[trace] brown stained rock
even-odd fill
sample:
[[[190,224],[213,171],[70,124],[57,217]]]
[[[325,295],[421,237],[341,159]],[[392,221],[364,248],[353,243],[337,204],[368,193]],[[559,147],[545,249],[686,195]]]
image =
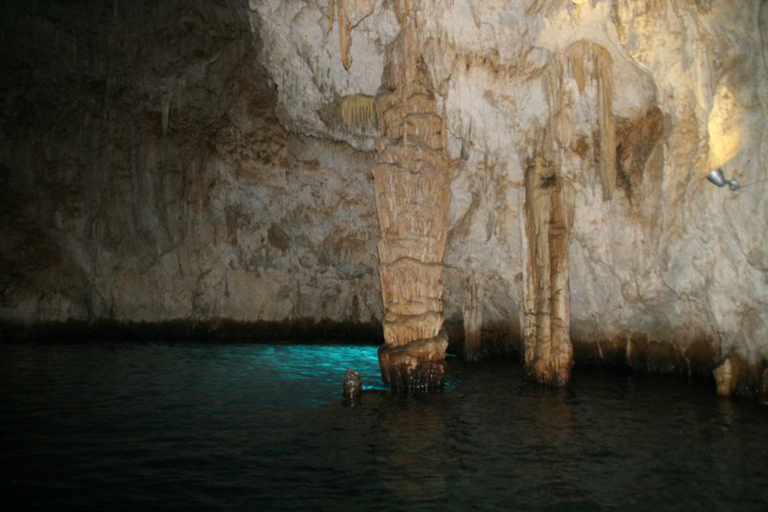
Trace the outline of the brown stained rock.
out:
[[[603,199],[607,201],[611,199],[615,188],[616,180],[616,129],[612,109],[613,91],[612,59],[609,52],[603,47],[592,42],[582,40],[571,45],[558,60],[560,64],[556,72],[550,74],[550,80],[560,84],[550,84],[554,109],[550,114],[555,117],[553,127],[558,142],[563,143],[568,136],[571,127],[567,125],[569,118],[561,106],[569,104],[567,99],[561,96],[568,94],[562,86],[563,77],[568,67],[580,93],[584,92],[587,78],[596,84],[597,93],[598,131],[599,160],[598,168],[603,190]]]
[[[525,275],[524,337],[526,372],[528,378],[551,385],[565,385],[570,379],[570,371],[573,364],[573,348],[570,336],[570,298],[568,260],[569,232],[572,222],[574,207],[572,194],[566,194],[558,164],[544,161],[543,154],[555,161],[561,161],[561,151],[572,144],[573,120],[569,113],[572,100],[564,81],[569,71],[580,92],[584,92],[587,78],[596,84],[597,97],[599,156],[598,165],[604,200],[611,200],[616,182],[616,133],[612,107],[612,60],[608,51],[599,45],[586,41],[579,41],[571,45],[565,52],[557,54],[548,75],[550,117],[548,127],[537,136],[535,157],[525,173],[524,235],[526,248]]]
[[[601,342],[596,342],[591,339],[585,340],[574,338],[572,342],[574,353],[574,357],[576,362],[581,365],[593,365],[597,366],[602,365],[604,361],[602,357]]]
[[[752,397],[762,399],[768,398],[768,370],[763,362],[747,362],[737,355],[733,354],[712,372],[717,385],[717,395],[724,397],[728,397],[736,395]]]
[[[648,368],[649,362],[649,349],[650,343],[647,335],[638,335],[620,339],[623,350],[626,365],[635,370],[640,371],[644,371]]]
[[[378,123],[374,96],[362,94],[353,94],[344,96],[338,96],[331,102],[326,104],[318,111],[318,115],[325,125],[332,129],[363,137],[367,137],[376,133]]]
[[[577,150],[583,150],[577,141],[571,141],[573,133],[573,120],[570,111],[572,103],[571,94],[564,82],[569,72],[580,93],[584,92],[588,79],[595,84],[597,95],[597,138],[599,145],[599,158],[597,162],[605,202],[612,198],[616,182],[616,132],[612,106],[613,97],[612,58],[606,49],[592,42],[579,41],[569,46],[565,52],[557,54],[548,75],[550,117],[548,127],[537,136],[535,157],[525,174],[525,189],[524,224],[526,248],[525,317],[524,335],[526,374],[528,378],[550,385],[565,385],[570,379],[570,371],[573,364],[573,348],[570,336],[570,297],[568,259],[569,233],[574,213],[573,196],[565,193],[559,164],[544,161],[543,154],[557,162],[562,160],[560,152],[574,143]]]
[[[677,374],[684,373],[687,369],[687,365],[683,356],[675,345],[669,342],[655,341],[650,341],[648,345],[647,366],[648,373],[666,373]]]
[[[637,335],[627,338],[624,348],[626,356],[626,364],[632,369],[649,373],[676,374],[684,374],[689,373],[689,365],[685,357],[674,344],[666,341],[649,340],[647,335]]]
[[[339,29],[340,39],[341,59],[344,66],[347,71],[351,64],[351,59],[349,51],[351,42],[350,35],[351,37],[351,26],[344,4],[344,0],[337,0],[338,4]]]
[[[526,377],[541,383],[559,386],[568,384],[573,363],[573,350],[569,332],[569,306],[570,302],[568,268],[568,228],[564,216],[562,182],[555,169],[549,166],[540,158],[536,158],[534,164],[527,169],[525,176],[526,197],[524,210],[527,245],[525,285],[525,314],[524,337]]]
[[[631,203],[636,202],[636,194],[642,187],[646,166],[653,152],[661,140],[665,129],[665,122],[663,114],[657,106],[653,105],[647,108],[644,113],[630,119],[618,119],[616,132],[617,148],[617,185],[624,190]]]
[[[603,200],[611,200],[615,187],[616,181],[616,157],[615,124],[612,109],[613,86],[612,81],[612,63],[610,55],[602,46],[594,45],[592,52],[595,63],[598,87],[599,101],[598,109],[599,114],[600,142],[600,171],[603,187]]]

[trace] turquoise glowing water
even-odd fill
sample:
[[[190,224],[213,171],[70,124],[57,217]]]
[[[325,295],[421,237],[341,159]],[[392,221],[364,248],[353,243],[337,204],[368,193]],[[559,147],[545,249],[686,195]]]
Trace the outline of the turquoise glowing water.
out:
[[[0,454],[0,497],[17,508],[93,510],[137,509],[362,510],[515,510],[519,509],[768,510],[768,407],[715,398],[711,383],[577,368],[572,386],[566,391],[543,389],[524,381],[517,363],[501,362],[469,366],[451,358],[446,391],[426,396],[400,397],[381,392],[375,347],[173,343],[94,343],[86,344],[4,344],[0,368],[1,449]],[[359,370],[369,390],[357,407],[342,405],[340,381],[347,366]]]

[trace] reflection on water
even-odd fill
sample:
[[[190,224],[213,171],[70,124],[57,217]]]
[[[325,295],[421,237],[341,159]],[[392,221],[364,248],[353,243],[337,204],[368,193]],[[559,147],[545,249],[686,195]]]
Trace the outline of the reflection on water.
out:
[[[414,496],[422,504],[433,502],[441,503],[445,501],[447,489],[447,479],[445,471],[449,464],[450,452],[445,450],[447,436],[446,427],[448,421],[446,408],[443,403],[445,396],[433,395],[409,399],[398,397],[392,399],[400,402],[396,407],[404,413],[392,415],[390,407],[380,407],[379,412],[379,424],[386,433],[383,453],[377,458],[379,474],[384,488],[394,493],[398,499],[406,502]]]
[[[0,364],[0,405],[3,415],[0,455],[0,492],[6,501],[26,507],[89,509],[190,508],[421,510],[600,509],[719,509],[766,510],[768,503],[768,408],[715,398],[711,383],[576,368],[573,385],[567,390],[546,389],[522,380],[522,370],[516,363],[491,363],[469,366],[451,358],[444,392],[410,397],[393,396],[382,390],[375,347],[301,345],[96,343],[92,344],[6,345]],[[344,407],[341,397],[341,379],[348,366],[360,372],[367,391],[356,407]]]

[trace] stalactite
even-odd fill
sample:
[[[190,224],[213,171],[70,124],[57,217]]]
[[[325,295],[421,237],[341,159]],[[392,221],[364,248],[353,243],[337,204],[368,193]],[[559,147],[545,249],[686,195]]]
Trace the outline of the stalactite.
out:
[[[382,379],[393,389],[403,391],[441,386],[443,381],[447,340],[443,327],[442,295],[443,291],[442,268],[449,219],[450,187],[447,156],[444,149],[443,120],[438,113],[427,70],[420,58],[415,28],[407,15],[411,8],[407,1],[402,10],[399,2],[395,2],[395,8],[401,24],[401,33],[388,49],[383,91],[376,99],[380,136],[376,144],[379,162],[374,170],[377,210],[382,236],[379,246],[380,274],[383,301],[385,309],[384,328],[385,343],[379,351]]]
[[[580,93],[583,93],[586,85],[585,78],[584,62],[585,60],[585,48],[588,43],[584,42],[580,42],[571,46],[566,53],[568,62],[570,66],[572,74],[577,84],[578,89]],[[560,68],[560,77],[564,74]]]
[[[347,131],[351,133],[363,133],[375,127],[377,118],[376,113],[375,98],[361,94],[356,94],[342,98],[340,112],[342,127]]]
[[[399,0],[393,0],[394,7],[396,15],[401,24],[405,21],[405,19],[410,13],[410,0],[404,0],[402,7]]]
[[[607,201],[611,199],[615,188],[617,171],[616,159],[615,125],[612,110],[612,97],[613,93],[612,74],[612,63],[610,55],[603,47],[595,46],[594,50],[598,89],[599,103],[598,115],[600,131],[600,167],[603,186],[603,199]]]
[[[562,178],[553,165],[547,163],[540,157],[536,157],[525,173],[525,194],[524,219],[526,255],[525,276],[525,311],[524,336],[526,377],[545,384],[562,386],[568,383],[573,362],[573,351],[570,336],[569,314],[568,225],[563,196]]]
[[[345,0],[329,0],[328,23],[328,34],[333,30],[335,13],[334,9],[336,5],[338,9],[340,50],[342,63],[347,71],[351,64],[351,58],[349,53],[351,42],[351,24],[348,11],[345,6]]]
[[[598,100],[597,106],[599,135],[599,173],[603,190],[603,199],[607,201],[611,199],[616,185],[617,174],[616,151],[616,131],[615,122],[612,112],[613,85],[612,80],[612,59],[609,52],[604,48],[594,43],[586,41],[579,41],[568,48],[565,53],[566,59],[556,67],[560,74],[560,80],[566,72],[564,64],[566,60],[574,79],[580,92],[583,93],[586,86],[587,69],[591,70],[590,78],[596,84]],[[561,94],[566,92],[561,87]]]
[[[483,290],[482,284],[477,274],[473,272],[464,277],[463,290],[463,313],[464,335],[463,357],[465,361],[474,362],[480,360],[482,356],[481,345]]]
[[[713,372],[716,382],[718,395],[724,397],[728,397],[733,394],[742,376],[743,369],[743,365],[738,357],[729,357],[719,366]]]
[[[349,51],[351,42],[351,26],[347,12],[345,8],[345,0],[337,0],[338,8],[340,43],[341,59],[344,66],[347,71],[351,64],[351,60]]]

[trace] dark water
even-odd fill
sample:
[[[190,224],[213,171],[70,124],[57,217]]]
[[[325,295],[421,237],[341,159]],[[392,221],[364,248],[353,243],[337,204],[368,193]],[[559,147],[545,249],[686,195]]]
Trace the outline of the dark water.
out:
[[[0,362],[0,402],[2,438],[0,457],[0,498],[18,508],[97,510],[135,509],[360,510],[603,510],[768,510],[768,407],[716,398],[711,383],[576,368],[573,385],[566,391],[543,389],[522,380],[521,368],[511,361],[468,366],[452,358],[446,391],[427,396],[399,397],[369,389],[359,406],[351,408],[341,404],[340,381],[347,366],[358,369],[369,387],[380,385],[375,347],[226,344],[95,343],[91,344],[4,345]]]

